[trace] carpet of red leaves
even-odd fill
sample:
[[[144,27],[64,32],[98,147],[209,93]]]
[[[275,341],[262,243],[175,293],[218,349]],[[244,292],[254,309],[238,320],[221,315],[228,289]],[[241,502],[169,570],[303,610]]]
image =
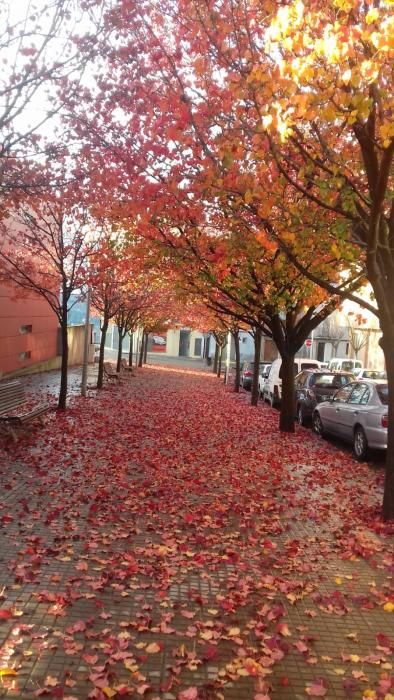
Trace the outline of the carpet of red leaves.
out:
[[[45,427],[37,426],[13,445],[3,439],[0,456],[1,485],[0,526],[2,569],[0,575],[0,697],[31,698],[43,696],[66,699],[175,698],[179,700],[249,698],[344,697],[394,699],[391,659],[394,646],[393,541],[391,528],[379,519],[384,469],[358,463],[346,452],[299,428],[294,436],[278,434],[278,413],[266,407],[251,408],[243,395],[236,395],[208,374],[155,367],[84,399],[73,398],[67,411],[50,416]]]

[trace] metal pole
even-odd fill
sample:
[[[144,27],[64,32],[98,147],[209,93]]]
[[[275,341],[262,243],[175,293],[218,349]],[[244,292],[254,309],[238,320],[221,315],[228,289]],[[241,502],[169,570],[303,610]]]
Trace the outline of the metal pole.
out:
[[[226,369],[225,384],[228,384],[229,378],[230,361],[231,345],[231,333],[230,331],[228,332],[227,343],[226,366]]]
[[[137,330],[136,347],[136,357],[135,366],[138,367],[139,350],[140,338],[140,329],[138,326]]]
[[[85,331],[84,343],[83,366],[82,370],[81,393],[82,396],[86,396],[87,382],[88,366],[89,352],[90,336],[89,338],[90,330],[90,310],[91,290],[89,286],[88,289],[86,299],[86,308]]]

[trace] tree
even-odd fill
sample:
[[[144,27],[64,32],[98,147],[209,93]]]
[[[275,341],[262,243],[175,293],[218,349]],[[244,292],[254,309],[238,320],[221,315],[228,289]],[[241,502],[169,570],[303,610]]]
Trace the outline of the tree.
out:
[[[120,266],[120,250],[114,238],[108,233],[101,242],[100,247],[92,259],[89,274],[89,283],[92,289],[91,299],[93,307],[98,311],[101,316],[100,330],[101,330],[98,369],[97,388],[103,388],[105,342],[110,320],[119,313],[124,301],[122,294],[122,270]]]
[[[136,303],[136,299],[130,295],[127,295],[126,299],[121,305],[114,317],[118,332],[118,346],[117,371],[120,372],[121,368],[122,353],[123,341],[127,333],[132,334],[137,327],[140,308]],[[132,367],[132,361],[128,363]]]
[[[184,288],[201,299],[215,312],[253,328],[258,342],[261,332],[273,339],[282,358],[282,382],[283,392],[281,404],[280,429],[286,431],[294,431],[294,357],[312,331],[334,310],[337,303],[311,282],[306,281],[275,245],[262,248],[260,241],[256,239],[254,232],[239,226],[231,231],[218,229],[197,227],[184,220],[181,227],[160,228],[160,245],[165,246],[174,259],[173,265],[177,270]],[[253,403],[257,406],[258,394],[258,363],[260,356],[257,341],[256,346],[257,365],[252,396]]]
[[[356,317],[355,322],[351,319],[353,318],[350,312],[347,316],[348,336],[348,341],[356,359],[358,358],[358,353],[367,345],[368,341],[368,335],[366,331],[360,327],[361,323],[366,323],[365,319],[359,313]]]
[[[0,23],[2,27],[0,38],[0,57],[2,68],[0,79],[0,196],[5,197],[11,190],[16,195],[52,184],[48,178],[51,173],[46,169],[26,167],[33,157],[42,162],[46,159],[53,161],[53,147],[43,142],[48,120],[52,120],[64,107],[66,102],[74,93],[88,61],[92,58],[99,27],[92,10],[70,0],[56,0],[39,4],[27,3],[24,15],[19,2],[15,13],[15,4],[5,0],[0,9]],[[58,140],[56,150],[63,158],[67,150]],[[85,27],[85,36],[78,35],[78,26]],[[3,198],[1,216],[5,215]],[[90,36],[88,27],[94,29]]]
[[[85,279],[89,259],[97,248],[98,236],[93,227],[93,222],[85,208],[73,203],[73,196],[65,193],[61,194],[46,193],[39,196],[31,196],[15,205],[11,215],[0,223],[1,242],[0,247],[0,273],[3,281],[15,284],[22,290],[33,292],[43,297],[55,313],[60,324],[62,349],[61,380],[58,406],[62,409],[66,408],[67,390],[68,346],[67,326],[71,295],[82,288]]]
[[[319,337],[323,338],[328,341],[332,348],[332,356],[338,356],[338,348],[340,343],[345,336],[345,331],[344,327],[340,325],[340,320],[338,312],[334,312],[324,321],[319,330]]]
[[[117,186],[126,198],[134,189],[121,181],[131,173],[146,173],[146,188],[140,176],[135,194],[139,198],[170,206],[200,222],[202,208],[212,213],[219,204],[231,222],[242,220],[265,245],[276,241],[299,272],[337,298],[359,299],[354,293],[368,276],[377,304],[359,298],[360,304],[379,316],[390,389],[388,458],[383,517],[394,518],[394,312],[392,302],[394,287],[392,172],[394,145],[391,80],[393,19],[388,1],[371,7],[357,0],[307,3],[291,2],[275,11],[270,0],[259,3],[241,0],[216,5],[185,0],[161,2],[160,17],[155,3],[127,1],[107,15],[109,32],[116,32],[116,48],[110,52],[111,71],[98,102],[97,130],[101,122],[109,128],[112,156],[120,144],[127,155],[117,159]],[[121,97],[121,113],[130,115],[129,132],[138,135],[136,143],[129,140],[117,113],[106,114],[111,93]],[[127,86],[119,96],[118,85]],[[150,221],[152,205],[144,220]],[[305,250],[315,252],[313,261]],[[127,46],[128,61],[122,60]]]

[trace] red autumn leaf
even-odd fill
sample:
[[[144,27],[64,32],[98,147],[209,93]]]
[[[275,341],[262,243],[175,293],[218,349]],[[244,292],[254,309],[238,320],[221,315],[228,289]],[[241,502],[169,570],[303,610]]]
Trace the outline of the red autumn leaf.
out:
[[[182,691],[177,696],[178,700],[197,700],[198,696],[198,689],[195,687],[189,687],[189,688]]]
[[[12,617],[12,611],[5,609],[0,609],[0,619],[6,620]]]
[[[327,689],[323,683],[324,682],[320,679],[311,683],[306,686],[305,691],[309,696],[314,697],[323,697],[328,693]]]

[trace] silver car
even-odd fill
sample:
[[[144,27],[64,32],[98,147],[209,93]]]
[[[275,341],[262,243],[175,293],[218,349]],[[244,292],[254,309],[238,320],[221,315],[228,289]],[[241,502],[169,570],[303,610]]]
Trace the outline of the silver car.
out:
[[[388,403],[388,385],[385,381],[363,380],[352,382],[338,390],[330,400],[322,402],[316,406],[312,418],[313,430],[320,435],[327,433],[337,436],[352,443],[356,458],[360,460],[365,459],[368,453],[368,448],[379,449],[387,449]]]

